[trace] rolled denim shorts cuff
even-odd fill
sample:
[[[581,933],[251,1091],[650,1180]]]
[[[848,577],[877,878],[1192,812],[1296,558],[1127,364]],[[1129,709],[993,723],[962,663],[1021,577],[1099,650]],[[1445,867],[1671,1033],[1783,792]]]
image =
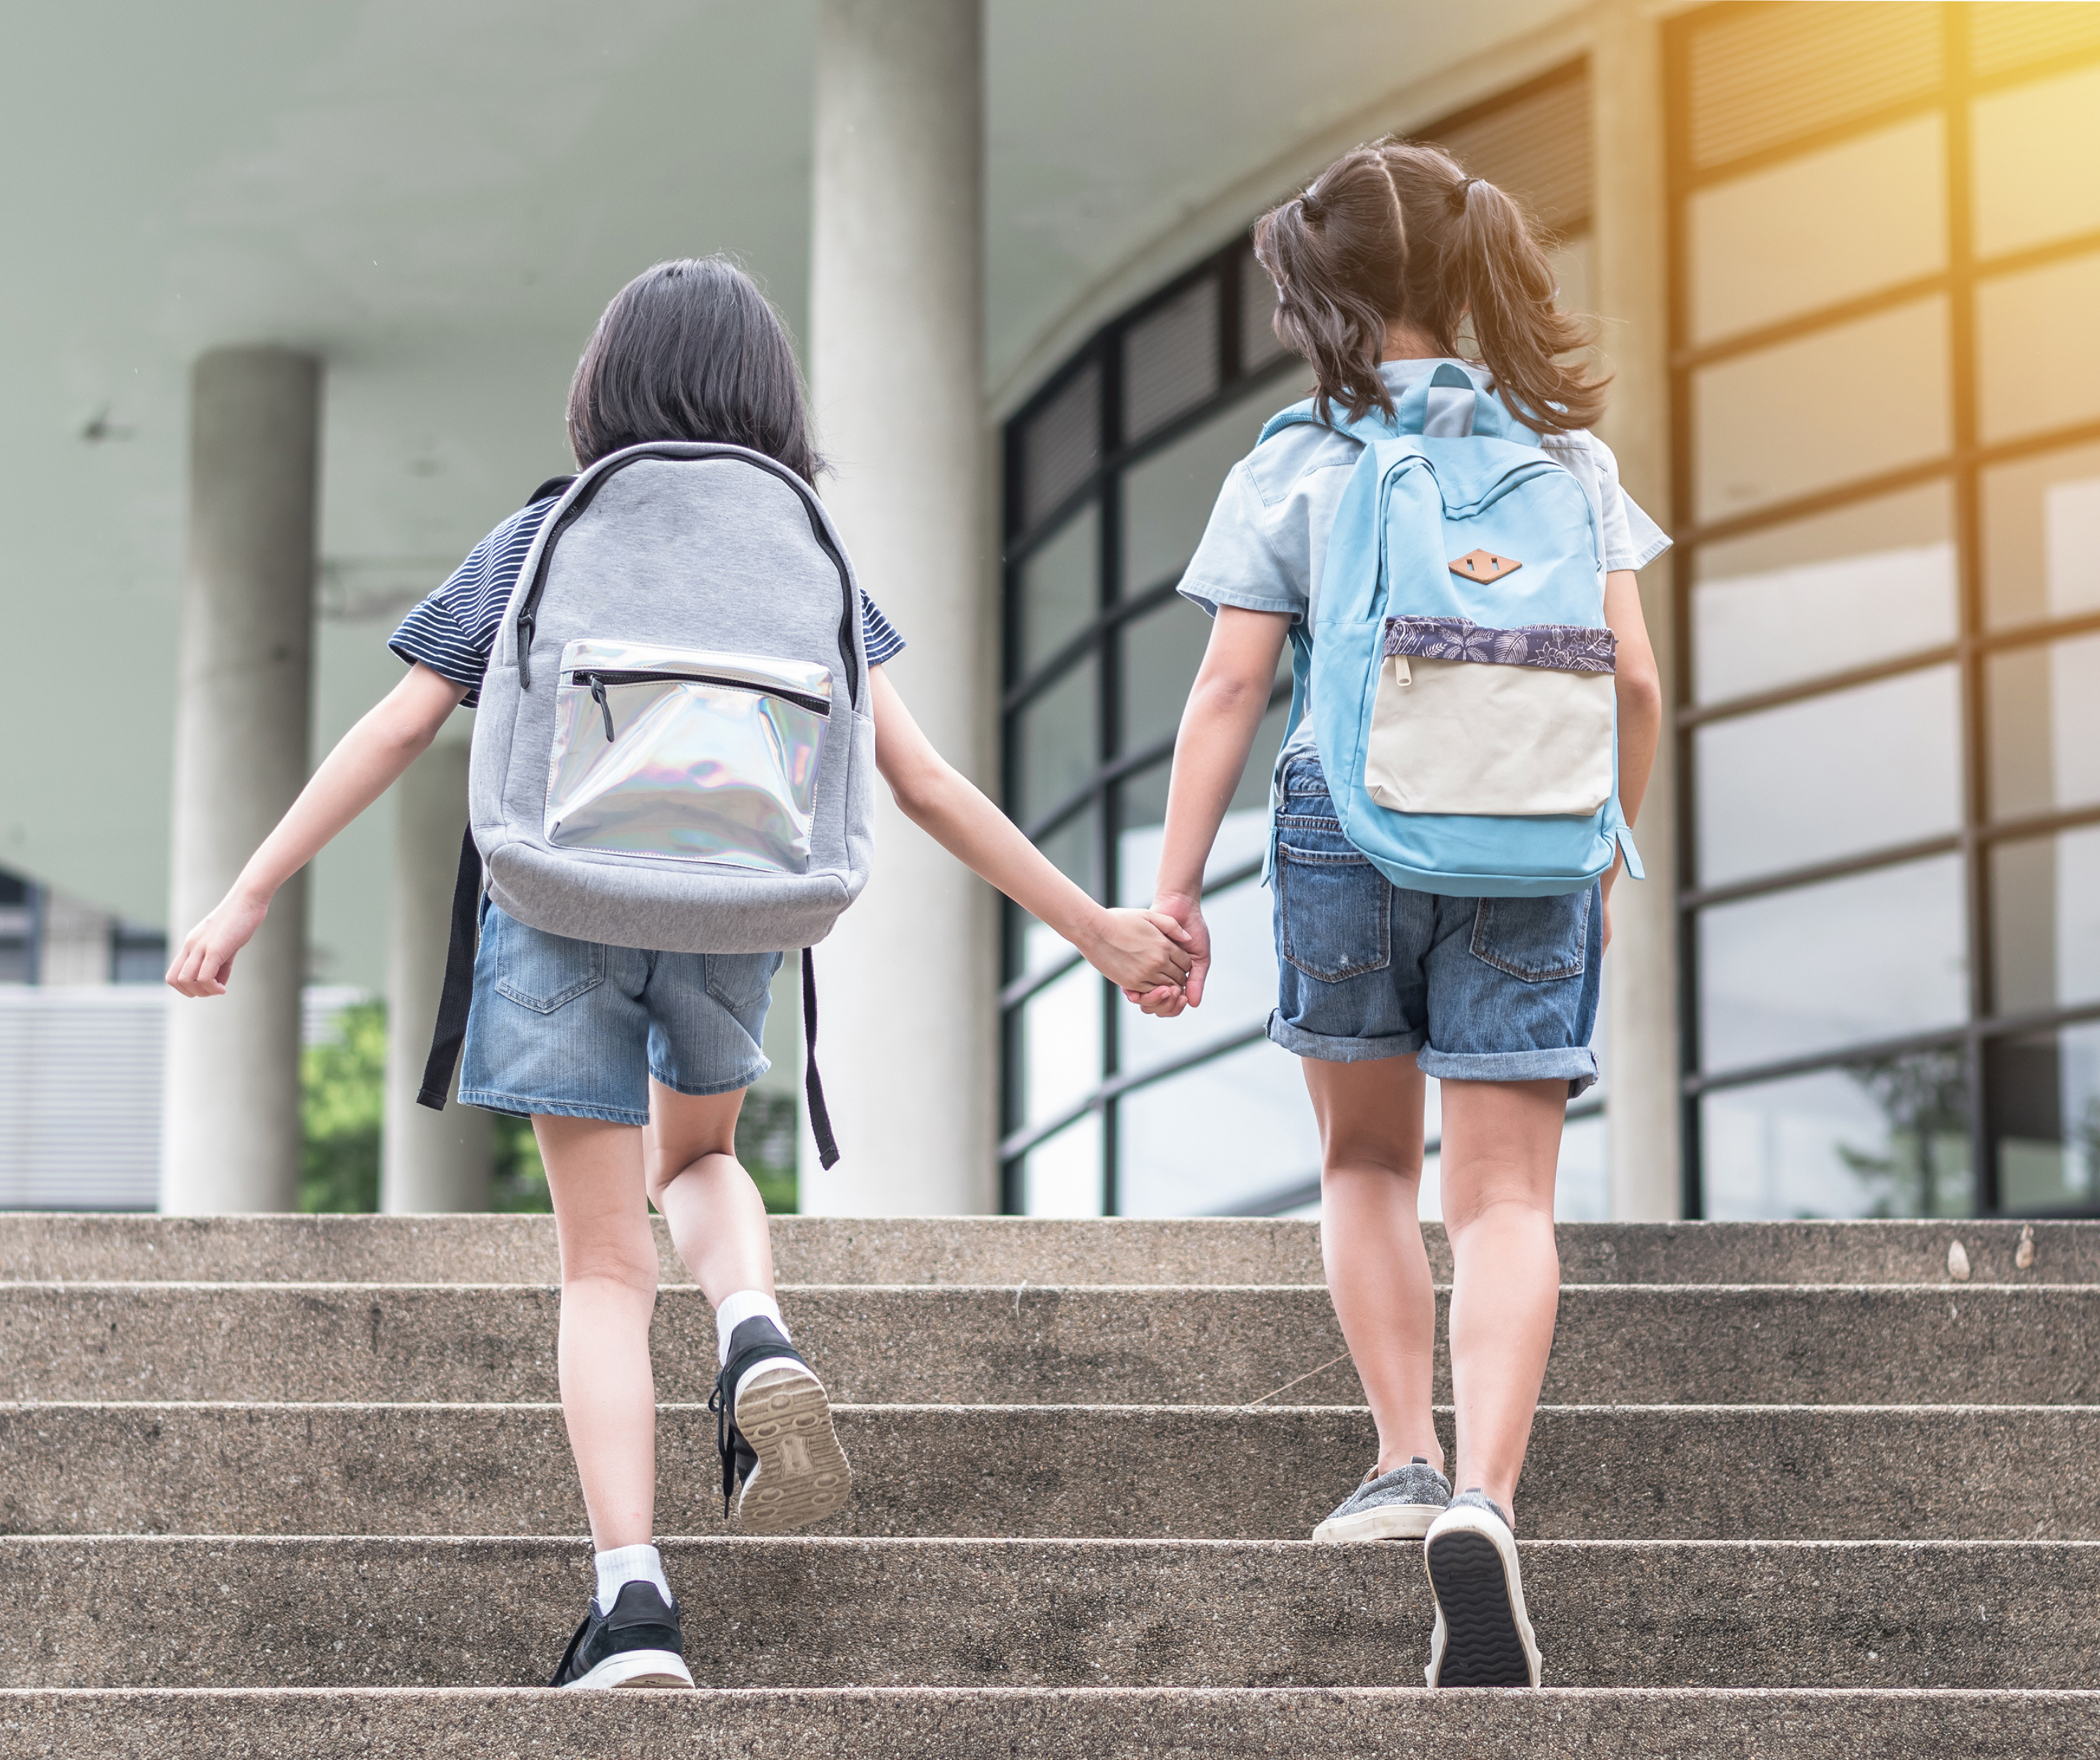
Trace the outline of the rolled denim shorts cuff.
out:
[[[647,1114],[622,1108],[600,1107],[478,1089],[461,1090],[460,1103],[517,1116],[542,1115],[586,1118],[624,1125],[642,1126],[647,1123]]]
[[[761,1057],[743,1073],[732,1079],[700,1084],[682,1083],[668,1079],[652,1064],[650,1071],[652,1079],[662,1085],[682,1095],[696,1098],[710,1097],[738,1091],[749,1087],[773,1067],[770,1060]]]
[[[1374,1061],[1402,1056],[1418,1051],[1423,1044],[1423,1035],[1419,1031],[1371,1038],[1339,1037],[1314,1034],[1282,1019],[1279,1013],[1273,1010],[1265,1027],[1269,1040],[1299,1056],[1324,1061],[1344,1062]]]
[[[1506,1053],[1450,1054],[1425,1047],[1417,1059],[1423,1074],[1441,1080],[1510,1082],[1560,1078],[1568,1081],[1569,1099],[1574,1099],[1598,1080],[1595,1053],[1584,1046]]]

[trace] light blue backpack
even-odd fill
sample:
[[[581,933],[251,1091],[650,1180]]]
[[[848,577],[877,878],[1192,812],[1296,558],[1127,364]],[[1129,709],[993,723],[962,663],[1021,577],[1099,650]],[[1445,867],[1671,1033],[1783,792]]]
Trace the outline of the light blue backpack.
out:
[[[1538,436],[1449,362],[1418,380],[1396,400],[1396,417],[1331,425],[1365,443],[1337,511],[1317,591],[1317,643],[1294,625],[1292,728],[1310,696],[1317,745],[1343,833],[1397,887],[1458,896],[1536,896],[1579,892],[1603,876],[1619,849],[1633,878],[1643,874],[1617,798],[1614,637],[1604,623],[1603,545],[1590,499],[1573,475],[1541,451]],[[1321,419],[1308,400],[1273,416],[1261,435]]]

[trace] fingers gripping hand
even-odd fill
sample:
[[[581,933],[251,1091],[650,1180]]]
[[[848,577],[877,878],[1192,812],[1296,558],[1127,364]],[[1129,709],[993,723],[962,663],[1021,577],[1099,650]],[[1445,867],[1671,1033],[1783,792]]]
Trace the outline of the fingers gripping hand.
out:
[[[1104,924],[1093,944],[1085,950],[1091,963],[1126,992],[1181,984],[1191,961],[1184,945],[1189,937],[1180,923],[1171,916],[1157,912],[1117,908],[1104,913]]]
[[[267,914],[267,905],[230,896],[191,931],[167,971],[165,981],[181,994],[194,998],[223,995],[236,956],[252,938]]]

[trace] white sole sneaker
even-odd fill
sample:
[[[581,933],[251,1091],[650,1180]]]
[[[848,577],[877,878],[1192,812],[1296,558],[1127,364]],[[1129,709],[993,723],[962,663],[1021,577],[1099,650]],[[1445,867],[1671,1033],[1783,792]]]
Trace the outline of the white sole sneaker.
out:
[[[1314,1529],[1311,1537],[1315,1542],[1348,1542],[1423,1538],[1443,1510],[1443,1506],[1394,1503],[1364,1511],[1330,1516]]]
[[[765,1534],[788,1532],[826,1518],[844,1507],[852,1494],[852,1471],[834,1432],[827,1393],[812,1372],[801,1362],[784,1358],[757,1364],[743,1376],[735,1397],[735,1423],[759,1459],[745,1480],[735,1503],[735,1525],[745,1533]]]
[[[1440,1513],[1430,1529],[1424,1551],[1425,1565],[1437,1605],[1430,1659],[1424,1674],[1430,1687],[1539,1686],[1542,1661],[1524,1604],[1515,1543],[1508,1527],[1489,1510],[1456,1504]]]
[[[560,1690],[631,1688],[694,1688],[695,1683],[684,1660],[674,1652],[662,1650],[636,1650],[609,1656],[579,1679],[565,1683]]]

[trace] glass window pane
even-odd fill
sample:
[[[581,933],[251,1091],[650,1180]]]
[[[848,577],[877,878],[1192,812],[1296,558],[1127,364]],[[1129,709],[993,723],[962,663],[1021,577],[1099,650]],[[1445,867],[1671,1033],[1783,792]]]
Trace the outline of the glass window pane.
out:
[[[1971,106],[1974,247],[1979,256],[1989,257],[2100,227],[2100,179],[2089,174],[2100,160],[2100,67],[2089,67],[2057,78],[2029,83],[1979,98]]]
[[[1013,816],[1024,824],[1043,814],[1086,784],[1098,767],[1097,667],[1089,656],[1015,714],[1015,741],[1018,762]]]
[[[1992,811],[2000,818],[2081,806],[2100,801],[2100,636],[2089,636],[1993,654],[1986,665]]]
[[[1122,632],[1121,752],[1137,750],[1174,734],[1210,636],[1211,619],[1178,595],[1154,610],[1125,625]]]
[[[2100,1198],[2100,1024],[2086,1024],[2054,1033],[1996,1043],[1987,1052],[1987,1077],[1997,1156],[2001,1209],[2014,1212],[2091,1208]]]
[[[1019,1092],[1012,1098],[1015,1128],[1027,1129],[1043,1123],[1085,1098],[1102,1081],[1102,979],[1083,963],[1048,984],[1020,1005],[1015,1023],[1016,1075]]]
[[[1147,1016],[1119,997],[1117,1000],[1118,1062],[1123,1073],[1138,1073],[1193,1053],[1220,1039],[1261,1025],[1276,1005],[1277,989],[1271,925],[1271,895],[1255,878],[1208,896],[1204,900],[1204,915],[1212,940],[1212,962],[1201,1005],[1171,1020]]]
[[[1274,333],[1273,321],[1277,302],[1274,285],[1267,272],[1250,251],[1241,257],[1239,266],[1241,295],[1241,371],[1251,372],[1287,353]]]
[[[1024,672],[1032,672],[1093,621],[1099,607],[1100,520],[1098,503],[1090,503],[1047,543],[1030,555],[1021,569],[1021,662]]]
[[[1702,343],[1844,301],[1942,269],[1946,262],[1943,122],[1937,112],[1696,191],[1688,202],[1689,285],[1695,341]]]
[[[1554,1209],[1556,1220],[1565,1221],[1602,1221],[1611,1220],[1607,1120],[1603,1113],[1568,1121],[1564,1126],[1555,1184]]]
[[[1215,394],[1219,386],[1219,285],[1214,275],[1209,275],[1132,327],[1123,337],[1124,441],[1128,444]]]
[[[1293,400],[1282,387],[1255,392],[1132,469],[1124,477],[1121,592],[1131,597],[1178,576],[1197,545],[1231,465],[1251,451],[1267,417]]]
[[[2093,315],[2100,309],[2100,252],[2017,274],[1980,281],[1976,293],[1979,428],[1985,442],[2089,420],[2100,415],[2100,347],[2093,345]]]
[[[1957,671],[1948,665],[1704,725],[1696,730],[1699,882],[1710,887],[1952,831],[1960,821],[1961,724]]]
[[[1049,513],[1094,470],[1099,460],[1100,417],[1100,377],[1098,367],[1090,363],[1028,423],[1021,438],[1024,521],[1030,528]]]
[[[1037,841],[1037,846],[1056,867],[1090,895],[1098,894],[1096,857],[1096,814],[1091,807],[1082,808]],[[1017,905],[1008,906],[1019,940],[1015,977],[1039,971],[1070,957],[1074,950],[1067,941]]]
[[[1948,1049],[1707,1094],[1701,1102],[1705,1214],[1714,1220],[1866,1217],[1961,1216],[1973,1213],[1974,1197],[1968,1147],[1969,1102],[1961,1054]]]
[[[1223,821],[1205,868],[1206,885],[1214,884],[1219,876],[1263,857],[1267,835],[1269,781],[1288,711],[1280,705],[1264,717],[1247,765]],[[1170,759],[1135,773],[1121,785],[1118,814],[1117,903],[1128,906],[1149,903],[1162,847],[1171,763]]]
[[[1020,1165],[1020,1200],[1022,1214],[1038,1217],[1088,1217],[1101,1216],[1104,1184],[1101,1124],[1098,1114],[1089,1114],[1029,1151]]]
[[[1710,1071],[1739,1067],[1959,1023],[1967,1014],[1963,873],[1960,858],[1950,855],[1707,909],[1698,919],[1702,1064]]]
[[[2038,1010],[2100,999],[2100,826],[2043,838],[1997,845],[1992,855],[1992,912],[1994,925],[1994,975],[1999,1013]]]
[[[1948,316],[1945,300],[1936,297],[1817,332],[1807,337],[1702,367],[1694,375],[1697,517],[1713,521],[1942,455],[1950,449]]]
[[[1692,604],[1696,697],[1702,704],[1745,695],[1952,642],[1957,634],[1957,583],[1951,492],[1944,482],[1932,485],[1701,548],[1695,556]]]
[[[1999,627],[2100,611],[2100,445],[2054,452],[1989,469],[1982,474],[1982,548],[1987,618]]]
[[[1228,1213],[1271,1204],[1278,1197],[1317,1181],[1321,1162],[1318,1135],[1296,1058],[1263,1041],[1131,1093],[1118,1103],[1118,1209],[1124,1215],[1158,1217]]]

